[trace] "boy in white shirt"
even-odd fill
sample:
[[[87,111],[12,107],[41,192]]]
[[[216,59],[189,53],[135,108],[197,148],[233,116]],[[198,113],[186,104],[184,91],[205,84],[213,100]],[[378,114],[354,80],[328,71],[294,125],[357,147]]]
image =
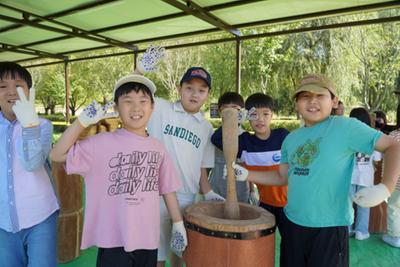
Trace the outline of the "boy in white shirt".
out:
[[[170,102],[164,99],[156,98],[155,108],[148,125],[149,134],[163,142],[171,156],[183,187],[177,191],[177,197],[182,210],[186,207],[194,202],[196,195],[199,191],[203,193],[206,200],[224,200],[221,196],[213,192],[208,180],[207,168],[213,168],[214,164],[214,148],[210,140],[213,130],[212,126],[205,118],[203,114],[200,110],[206,101],[208,97],[211,86],[211,76],[204,68],[198,67],[192,67],[186,71],[181,80],[178,89],[180,100],[175,102]],[[170,232],[171,222],[163,204],[161,202],[161,237],[158,255],[159,266],[164,266],[169,253],[169,248],[168,243]],[[171,260],[171,266],[182,266],[182,260],[172,253],[170,260]]]

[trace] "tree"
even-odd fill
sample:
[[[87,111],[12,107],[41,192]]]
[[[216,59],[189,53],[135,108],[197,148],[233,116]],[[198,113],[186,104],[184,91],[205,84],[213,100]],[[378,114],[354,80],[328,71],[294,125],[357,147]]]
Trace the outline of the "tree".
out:
[[[305,74],[314,73],[318,73],[329,74],[329,68],[332,64],[331,43],[331,35],[330,31],[319,31],[317,32],[308,32],[290,35],[283,37],[282,46],[275,52],[280,55],[271,68],[275,71],[271,75],[271,81],[275,88],[275,97],[277,106],[284,114],[293,114],[294,108],[292,95],[296,87],[298,82]],[[290,27],[297,27],[316,26],[318,21],[304,22],[294,24]]]
[[[281,89],[275,81],[275,65],[282,61],[283,55],[278,51],[281,49],[283,38],[279,37],[274,38],[264,38],[251,40],[243,42],[242,69],[242,81],[241,92],[243,96],[248,96],[256,92],[262,92],[268,94],[276,100],[280,98],[281,94]],[[276,110],[280,110],[279,106]]]
[[[219,97],[224,93],[228,91],[236,91],[236,69],[235,67],[236,63],[235,56],[236,58],[235,42],[230,42],[228,43],[223,43],[204,46],[202,62],[204,67],[208,70],[211,75],[212,79],[212,88],[210,92],[209,101],[207,102],[216,102]]]
[[[98,59],[80,62],[75,62],[71,63],[70,80],[71,85],[70,102],[70,109],[73,116],[76,112],[78,110],[93,100],[97,101],[103,105],[112,100],[112,94],[114,86],[117,80],[123,76],[133,72],[133,56],[129,55],[127,56],[118,56]],[[105,55],[111,51],[104,51]]]
[[[400,28],[395,24],[383,24],[356,28],[349,31],[348,38],[344,38],[344,47],[350,51],[359,65],[357,73],[359,83],[353,86],[353,91],[364,106],[370,110],[379,110],[377,109],[389,110],[394,108],[396,103],[393,95],[398,70],[400,66]]]
[[[180,80],[185,72],[189,67],[196,66],[200,66],[201,58],[202,58],[201,53],[202,47],[192,47],[188,48],[182,48],[178,50],[167,50],[164,58],[157,68],[160,69],[156,72],[148,75],[153,81],[157,86],[157,90],[156,94],[158,96],[173,100],[177,100],[178,98],[177,86],[179,85]]]
[[[50,113],[54,115],[56,106],[64,103],[65,94],[64,85],[64,75],[62,69],[62,65],[51,65],[49,66],[43,67],[32,72],[35,81],[36,95],[36,99],[40,101],[43,106],[46,116]]]

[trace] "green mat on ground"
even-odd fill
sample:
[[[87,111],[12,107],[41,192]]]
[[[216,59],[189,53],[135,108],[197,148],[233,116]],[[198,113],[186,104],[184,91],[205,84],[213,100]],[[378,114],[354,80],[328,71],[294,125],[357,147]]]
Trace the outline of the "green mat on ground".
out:
[[[350,239],[350,267],[391,267],[400,266],[400,249],[391,247],[385,244],[381,239],[381,235],[375,235],[373,233],[369,239],[361,241],[356,240],[353,238]],[[97,248],[91,248],[81,252],[82,253],[80,257],[68,263],[57,265],[60,267],[94,267],[96,263]],[[277,241],[275,266],[279,266],[279,245],[280,239],[279,234],[277,234]]]

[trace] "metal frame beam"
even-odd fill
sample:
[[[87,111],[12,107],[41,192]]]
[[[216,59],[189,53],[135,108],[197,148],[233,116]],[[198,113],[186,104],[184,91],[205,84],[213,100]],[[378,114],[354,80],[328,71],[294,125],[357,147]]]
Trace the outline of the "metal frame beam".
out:
[[[30,48],[26,47],[16,46],[11,44],[3,43],[5,42],[0,42],[1,47],[0,48],[0,52],[7,51],[32,55],[35,55],[41,57],[46,57],[62,59],[67,59],[67,56],[65,56],[61,54],[56,54],[50,53],[43,51]]]
[[[241,65],[242,51],[241,53],[242,47],[242,43],[240,39],[237,39],[236,42],[235,50],[236,54],[236,67],[235,65],[236,71],[236,92],[240,94],[241,88]]]
[[[174,0],[161,0],[164,2],[176,8],[181,10],[186,13],[194,16],[220,29],[228,32],[234,35],[235,36],[239,36],[241,35],[240,30],[237,29],[233,27],[221,19],[214,15],[210,13],[206,10],[191,0],[186,0],[187,5],[182,4],[180,1]]]
[[[179,12],[181,13],[177,13],[144,20],[131,22],[126,23],[107,27],[87,31],[92,34],[97,34],[103,32],[117,30],[125,28],[130,27],[167,20],[184,16],[188,16],[188,14],[184,12]],[[212,11],[249,4],[256,2],[265,1],[263,0],[241,0],[243,1],[233,2],[206,7],[203,9],[207,11]],[[84,9],[76,8],[48,15],[46,18],[54,18],[61,17],[64,15],[68,15],[86,9],[91,6],[84,6]],[[63,40],[73,38],[73,36],[67,36],[63,36],[44,40],[39,41],[25,44],[27,46],[31,46]],[[98,1],[101,2],[97,5],[92,6],[97,6],[101,4],[105,4],[116,0],[109,0],[107,1]],[[0,33],[6,30],[0,29]],[[211,31],[218,31],[218,28]],[[24,25],[15,25],[20,27]],[[105,48],[104,46],[100,48]],[[97,48],[92,49],[96,50]]]
[[[346,8],[317,12],[307,14],[291,16],[281,18],[264,20],[255,22],[245,23],[236,25],[234,26],[242,28],[251,27],[265,25],[265,26],[284,23],[291,23],[302,20],[307,20],[334,16],[343,15],[348,15],[353,13],[377,11],[378,10],[392,8],[400,7],[400,1],[392,1],[388,2],[366,5]]]
[[[68,61],[64,61],[64,74],[65,92],[65,99],[66,111],[65,109],[66,117],[66,121],[68,125],[70,122],[70,86],[69,67],[69,63]]]
[[[129,44],[110,38],[94,33],[90,33],[90,32],[80,28],[48,18],[29,12],[16,8],[0,3],[0,7],[2,7],[18,12],[22,14],[23,19],[18,19],[4,15],[0,15],[0,19],[16,23],[20,25],[29,26],[46,30],[53,32],[64,34],[71,37],[76,37],[86,39],[103,43],[113,46],[125,48],[131,50],[137,49],[136,45]],[[42,24],[41,24],[35,20],[30,20],[30,17],[35,17],[43,21],[49,22],[55,24],[65,27],[72,31],[68,31],[58,28]],[[26,43],[24,46],[28,46]]]
[[[43,16],[48,19],[53,19],[73,14],[88,9],[97,7],[103,5],[118,1],[121,1],[119,0],[98,0],[91,2],[82,4],[72,8],[58,12]],[[0,33],[1,33],[12,30],[17,29],[24,26],[25,25],[16,24],[1,28],[0,29]],[[38,18],[33,21],[35,22],[41,22],[42,20]]]

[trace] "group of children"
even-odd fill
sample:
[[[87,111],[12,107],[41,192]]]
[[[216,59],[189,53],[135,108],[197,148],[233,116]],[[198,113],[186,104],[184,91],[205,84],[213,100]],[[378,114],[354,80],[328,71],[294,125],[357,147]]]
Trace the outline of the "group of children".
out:
[[[294,95],[296,109],[304,120],[305,126],[290,133],[285,129],[271,129],[270,125],[274,109],[272,97],[261,93],[252,94],[245,102],[237,93],[224,93],[218,104],[220,110],[229,107],[251,110],[250,125],[254,133],[239,130],[239,151],[236,163],[225,162],[221,159],[222,141],[222,129],[214,130],[201,111],[211,89],[211,75],[202,67],[192,67],[185,72],[178,87],[180,99],[174,103],[155,97],[156,85],[142,74],[130,74],[117,81],[113,93],[113,102],[102,106],[94,102],[84,109],[51,150],[52,127],[50,122],[37,117],[34,104],[35,94],[30,73],[16,63],[0,62],[0,69],[0,157],[2,163],[0,185],[0,261],[8,267],[31,266],[56,266],[56,224],[59,206],[51,180],[48,157],[55,162],[64,162],[67,173],[81,174],[85,182],[86,203],[82,247],[98,246],[97,266],[164,266],[168,257],[172,266],[183,266],[181,255],[188,243],[181,210],[194,202],[198,192],[203,193],[205,200],[223,200],[227,189],[222,186],[223,164],[233,164],[240,173],[245,166],[249,174],[238,177],[239,200],[257,202],[254,192],[253,183],[257,185],[260,196],[259,205],[275,215],[277,225],[282,237],[280,266],[348,266],[348,228],[353,222],[352,203],[349,194],[355,152],[371,155],[374,150],[384,152],[385,167],[381,184],[360,189],[352,198],[361,207],[370,207],[379,204],[390,195],[400,174],[400,143],[354,119],[329,115],[338,102],[336,91],[329,79],[321,75],[309,75],[302,79]],[[85,128],[102,119],[119,116],[123,127],[113,132],[102,133],[77,142],[79,136]],[[213,169],[212,178],[208,179],[208,169]]]

